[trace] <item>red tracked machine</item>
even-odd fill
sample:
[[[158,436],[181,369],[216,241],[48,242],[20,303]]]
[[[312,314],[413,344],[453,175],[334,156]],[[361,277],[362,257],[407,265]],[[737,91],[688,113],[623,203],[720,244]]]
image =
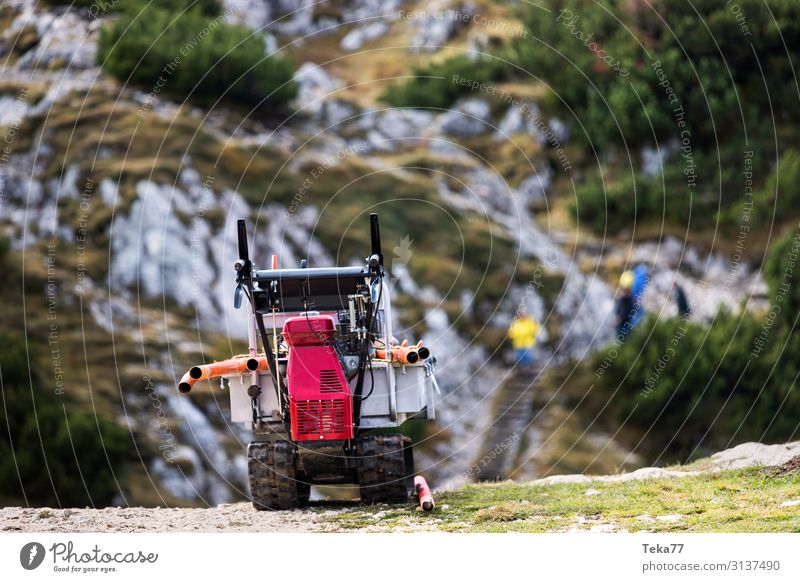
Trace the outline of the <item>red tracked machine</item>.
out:
[[[378,219],[376,214],[370,215],[372,249],[364,267],[309,268],[305,260],[295,269],[256,270],[250,259],[244,221],[239,221],[239,260],[236,264],[237,286],[234,301],[238,309],[246,296],[251,306],[249,321],[249,354],[226,361],[192,368],[179,383],[180,392],[188,393],[196,382],[216,377],[229,377],[232,420],[249,424],[257,437],[248,447],[249,478],[253,503],[257,509],[288,509],[308,502],[311,485],[358,484],[363,502],[400,502],[429,491],[414,482],[412,446],[409,438],[386,429],[396,428],[409,419],[433,419],[436,384],[430,351],[423,345],[399,345],[393,340],[390,292],[383,266]]]

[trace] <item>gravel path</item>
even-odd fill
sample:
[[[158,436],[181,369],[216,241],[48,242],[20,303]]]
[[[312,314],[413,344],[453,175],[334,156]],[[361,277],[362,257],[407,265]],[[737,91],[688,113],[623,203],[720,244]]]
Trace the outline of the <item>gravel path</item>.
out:
[[[339,512],[343,509],[314,509],[274,512],[255,511],[250,503],[235,503],[207,509],[183,508],[150,508],[132,507],[128,508],[78,509],[25,508],[15,507],[0,508],[0,532],[9,532],[141,532],[303,532],[330,531],[330,525],[322,522],[325,515]]]

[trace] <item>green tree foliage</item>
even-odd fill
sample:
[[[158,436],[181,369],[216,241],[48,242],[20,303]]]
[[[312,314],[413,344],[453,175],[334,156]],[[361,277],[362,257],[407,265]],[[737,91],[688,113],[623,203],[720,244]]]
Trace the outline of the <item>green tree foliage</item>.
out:
[[[799,368],[797,354],[800,347],[797,319],[800,308],[800,293],[794,279],[800,274],[795,264],[800,247],[800,228],[794,228],[772,245],[764,267],[764,274],[769,283],[772,304],[767,313],[758,316],[748,313],[736,315],[721,309],[711,325],[705,326],[675,318],[659,320],[652,315],[636,329],[622,346],[612,346],[595,358],[594,366],[604,370],[598,382],[601,390],[609,396],[618,420],[641,439],[640,449],[651,457],[660,457],[664,461],[681,460],[749,440],[779,442],[796,437],[800,429],[796,413],[800,400],[797,384]],[[787,281],[792,285],[781,292],[778,287]]]
[[[0,333],[0,383],[2,387],[2,399],[0,403],[0,503],[24,503],[42,506],[103,506],[109,504],[119,489],[116,480],[122,475],[131,448],[127,433],[111,421],[70,410],[70,405],[52,389],[44,389],[35,369],[30,368],[25,341]]]
[[[782,95],[789,102],[797,99],[793,84],[785,81],[794,77],[790,63],[800,60],[800,42],[797,36],[800,19],[800,4],[792,0],[743,0],[735,5],[742,13],[735,13],[729,3],[712,0],[657,0],[651,4],[624,0],[547,0],[541,4],[552,12],[548,13],[535,5],[520,4],[520,14],[530,34],[513,41],[507,58],[549,85],[558,102],[571,111],[575,135],[597,146],[635,145],[689,131],[697,143],[715,144],[718,137],[742,133],[742,118],[753,120],[770,118],[774,112],[783,121],[799,121],[798,108],[775,108]],[[686,127],[676,126],[675,108],[681,106],[686,114]],[[764,124],[747,124],[751,134]],[[738,14],[745,15],[747,28],[743,29]]]
[[[150,7],[140,11],[128,9],[112,24],[101,31],[97,59],[109,74],[153,92],[181,98],[188,97],[204,102],[211,102],[219,98],[252,106],[261,105],[275,109],[286,105],[296,94],[296,87],[292,80],[293,66],[286,58],[267,55],[263,36],[243,27],[225,24],[220,17],[212,18],[201,9],[195,8],[185,12],[164,9],[160,4],[158,8]]]
[[[774,242],[763,266],[763,274],[769,284],[769,295],[775,302],[780,304],[780,317],[791,328],[796,326],[795,320],[800,312],[800,264],[800,227],[795,226]]]
[[[763,189],[756,193],[753,202],[753,212],[756,227],[769,229],[775,222],[779,223],[789,215],[796,214],[800,204],[800,151],[795,149],[789,149],[782,155],[777,165],[769,175]]]
[[[496,81],[502,78],[507,67],[502,61],[487,58],[475,59],[465,55],[459,55],[442,62],[412,68],[411,78],[388,85],[381,98],[383,102],[396,107],[437,108],[448,108],[460,97],[477,91],[468,84],[476,82],[479,84]]]

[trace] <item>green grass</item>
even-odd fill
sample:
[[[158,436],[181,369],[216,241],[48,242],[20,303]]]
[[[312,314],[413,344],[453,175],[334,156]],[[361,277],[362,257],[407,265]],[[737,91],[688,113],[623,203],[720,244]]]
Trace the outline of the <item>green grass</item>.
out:
[[[325,517],[336,529],[355,530],[367,528],[380,531],[415,530],[431,530],[451,532],[560,532],[569,531],[690,532],[800,532],[800,518],[796,506],[781,507],[781,502],[800,499],[800,473],[794,472],[779,476],[762,467],[742,470],[703,474],[697,476],[620,482],[600,482],[542,485],[531,483],[512,483],[471,485],[437,496],[437,508],[429,514],[398,507],[378,506],[358,509]]]

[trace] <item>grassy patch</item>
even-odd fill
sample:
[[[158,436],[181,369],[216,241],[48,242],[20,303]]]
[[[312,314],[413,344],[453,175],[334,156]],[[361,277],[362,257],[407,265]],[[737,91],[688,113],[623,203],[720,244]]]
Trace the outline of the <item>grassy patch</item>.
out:
[[[326,519],[339,528],[353,530],[368,528],[390,531],[397,529],[431,529],[454,532],[556,532],[578,530],[672,532],[800,532],[800,520],[795,507],[782,507],[781,502],[799,498],[800,472],[775,477],[760,467],[688,477],[619,482],[597,482],[574,484],[537,485],[532,483],[507,483],[492,485],[472,485],[437,496],[437,509],[431,514],[378,506],[366,509],[361,508],[331,516]]]

